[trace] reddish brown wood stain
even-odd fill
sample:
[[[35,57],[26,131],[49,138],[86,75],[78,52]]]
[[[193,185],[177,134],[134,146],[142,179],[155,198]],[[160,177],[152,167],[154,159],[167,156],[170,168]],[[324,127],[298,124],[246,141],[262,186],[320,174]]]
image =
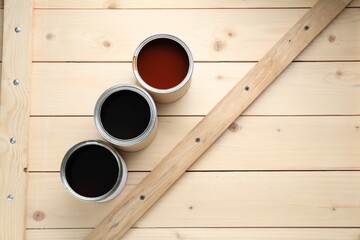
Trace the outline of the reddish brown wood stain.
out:
[[[149,85],[158,89],[167,89],[172,88],[180,84],[187,74],[189,67],[189,59],[187,53],[181,45],[172,40],[163,38],[164,39],[156,39],[146,44],[141,50],[138,56],[137,63],[137,68],[142,79]]]

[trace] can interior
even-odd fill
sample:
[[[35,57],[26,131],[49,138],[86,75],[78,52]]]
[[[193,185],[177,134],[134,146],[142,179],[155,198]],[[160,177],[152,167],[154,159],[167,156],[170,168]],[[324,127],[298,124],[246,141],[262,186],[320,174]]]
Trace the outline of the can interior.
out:
[[[144,45],[139,52],[137,60],[137,67],[139,74],[144,82],[145,82],[150,86],[157,89],[169,89],[177,86],[184,80],[189,70],[189,58],[185,48],[177,42],[171,39],[165,38],[160,38],[152,40]]]
[[[104,195],[110,191],[115,185],[118,179],[120,172],[118,161],[114,155],[107,149],[98,145],[85,145],[75,150],[69,157],[66,163],[65,172],[66,180],[73,191],[82,196],[87,197],[99,197]]]
[[[101,108],[100,115],[101,122],[106,132],[110,135],[118,139],[127,140],[135,138],[141,135],[147,128],[150,122],[151,113],[150,112],[150,107],[148,102],[143,96],[136,92],[129,90],[121,90],[110,94],[103,103]]]

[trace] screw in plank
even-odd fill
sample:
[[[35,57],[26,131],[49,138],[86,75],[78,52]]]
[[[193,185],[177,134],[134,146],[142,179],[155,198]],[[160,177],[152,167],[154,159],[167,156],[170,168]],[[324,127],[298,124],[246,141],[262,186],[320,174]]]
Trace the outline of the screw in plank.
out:
[[[14,200],[14,199],[13,195],[8,195],[7,198],[8,201],[10,202]]]
[[[16,33],[17,33],[21,32],[21,28],[17,26],[18,27],[14,27],[16,28],[14,29]]]
[[[197,143],[199,143],[201,139],[198,137],[195,139],[196,144]]]
[[[10,138],[10,142],[11,144],[15,144],[16,142],[16,138]]]
[[[307,25],[305,25],[304,28],[305,31],[309,30],[309,26]]]
[[[140,200],[144,200],[145,199],[145,195],[141,195],[140,198]]]
[[[13,85],[18,86],[20,82],[18,79],[14,79],[16,80],[13,80]]]
[[[249,91],[250,89],[249,85],[248,87],[247,85],[244,89],[245,91]]]

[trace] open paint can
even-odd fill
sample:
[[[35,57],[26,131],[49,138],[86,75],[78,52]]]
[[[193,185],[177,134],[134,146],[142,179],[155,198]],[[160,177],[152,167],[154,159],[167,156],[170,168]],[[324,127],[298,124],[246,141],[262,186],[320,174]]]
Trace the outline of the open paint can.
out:
[[[96,127],[101,136],[121,150],[128,151],[136,151],[146,148],[153,140],[157,131],[157,113],[155,104],[151,96],[143,89],[137,86],[128,84],[126,85],[117,85],[106,90],[99,98],[95,107],[94,118]]]
[[[139,85],[149,92],[156,102],[161,103],[166,103],[173,102],[184,96],[190,86],[193,69],[194,66],[192,54],[186,44],[178,38],[174,36],[165,34],[158,34],[145,39],[137,48],[133,57],[133,71]]]
[[[96,202],[103,202],[108,201],[116,197],[123,189],[127,180],[127,168],[123,160],[114,148],[101,141],[95,140],[80,142],[68,150],[63,159],[60,171],[61,179],[64,186],[72,195],[81,200]]]

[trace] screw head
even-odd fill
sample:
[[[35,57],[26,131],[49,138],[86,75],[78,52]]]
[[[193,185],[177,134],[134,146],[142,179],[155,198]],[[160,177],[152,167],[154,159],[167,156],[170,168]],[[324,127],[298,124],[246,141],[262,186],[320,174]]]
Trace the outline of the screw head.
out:
[[[21,30],[21,28],[17,26],[18,27],[14,27],[16,28],[14,29],[16,33],[19,33]]]
[[[16,142],[16,138],[10,138],[10,142],[11,144],[15,144]]]
[[[145,195],[141,195],[140,198],[140,200],[143,200],[141,201],[145,200]]]
[[[13,80],[13,85],[18,86],[20,82],[18,79],[14,79],[16,80]]]
[[[14,199],[13,195],[8,195],[7,198],[8,201],[10,202],[14,200]]]

